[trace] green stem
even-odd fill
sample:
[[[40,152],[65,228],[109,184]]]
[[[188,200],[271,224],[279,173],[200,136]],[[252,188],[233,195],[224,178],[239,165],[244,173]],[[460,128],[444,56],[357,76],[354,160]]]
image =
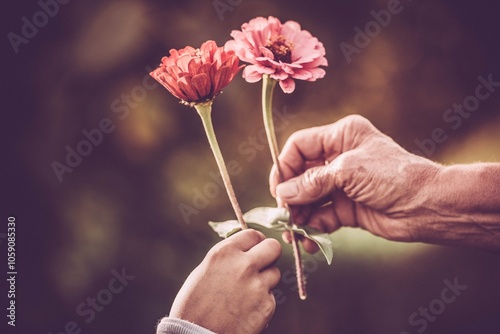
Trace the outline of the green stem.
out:
[[[273,97],[273,93],[276,86],[277,81],[271,78],[267,75],[264,75],[263,78],[262,101],[262,105],[263,117],[267,138],[270,148],[273,163],[277,168],[279,176],[280,182],[284,179],[279,165],[278,158],[279,150],[276,137],[274,125],[272,109]]]
[[[271,78],[267,75],[263,75],[262,102],[263,118],[267,137],[270,148],[273,164],[276,166],[280,182],[283,182],[283,174],[278,160],[279,150],[277,142],[273,119],[272,106],[273,98],[273,94],[277,81]],[[298,286],[298,290],[300,299],[305,300],[307,296],[302,259],[298,243],[298,236],[290,230],[292,247],[295,260],[296,274]],[[290,213],[290,220],[289,225],[292,226],[294,225],[292,217]]]
[[[246,229],[247,225],[244,220],[242,212],[233,189],[227,169],[213,128],[211,117],[212,101],[204,103],[196,104],[195,107],[202,120],[203,125],[211,148],[216,161],[228,195],[234,211],[240,224],[242,229]]]

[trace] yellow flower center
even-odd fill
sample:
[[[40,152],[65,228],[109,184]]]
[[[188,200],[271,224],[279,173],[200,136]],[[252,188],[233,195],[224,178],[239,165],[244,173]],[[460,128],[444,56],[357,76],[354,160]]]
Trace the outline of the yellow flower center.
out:
[[[272,52],[276,61],[281,61],[284,63],[291,63],[292,59],[291,58],[291,52],[293,48],[293,44],[288,42],[284,36],[279,36],[272,39],[271,38],[266,46],[267,50],[268,49]]]
[[[202,52],[199,48],[195,50],[191,55],[191,57],[196,58],[194,57],[198,58],[201,58],[204,53],[205,52]]]

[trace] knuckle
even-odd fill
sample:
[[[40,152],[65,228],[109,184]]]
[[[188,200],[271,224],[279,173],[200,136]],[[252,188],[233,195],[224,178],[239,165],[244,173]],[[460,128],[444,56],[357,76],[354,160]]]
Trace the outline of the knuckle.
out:
[[[333,177],[336,175],[332,173],[333,169],[329,166],[322,166],[320,167],[314,167],[309,169],[305,171],[301,180],[301,186],[304,192],[310,197],[317,198],[326,195],[327,191],[334,186]]]
[[[213,260],[218,259],[222,257],[224,257],[227,252],[227,248],[226,244],[222,243],[218,243],[209,250],[207,254],[207,258],[210,260]]]
[[[345,131],[354,137],[360,137],[367,138],[371,135],[377,133],[381,133],[369,120],[362,116],[357,114],[355,115],[350,115],[344,118],[342,125]]]
[[[349,184],[351,184],[354,177],[357,172],[363,172],[360,168],[359,162],[357,157],[352,154],[347,153],[338,157],[330,167],[331,173],[333,175],[332,179],[338,189],[343,189]],[[363,170],[365,168],[361,166]]]
[[[215,263],[219,261],[221,261],[219,260],[225,257],[225,256],[222,251],[221,248],[217,247],[217,248],[214,247],[208,251],[203,261],[204,262],[211,263]]]
[[[294,143],[299,141],[303,139],[304,134],[306,134],[308,129],[302,129],[295,132],[291,135],[287,141],[290,142]]]
[[[258,269],[258,265],[257,264],[253,259],[248,256],[241,256],[237,263],[237,267],[239,267],[240,268],[243,275],[253,275],[256,271]]]
[[[262,311],[266,316],[267,317],[271,316],[274,312],[276,307],[276,301],[273,295],[270,295],[270,298],[267,298],[265,302],[263,302],[262,309]]]
[[[232,255],[235,254],[233,245],[231,244],[230,239],[226,239],[222,241],[213,246],[207,253],[206,258],[207,260],[212,262],[219,261],[222,259]]]
[[[371,122],[369,120],[362,116],[358,114],[353,114],[347,116],[343,119],[346,123],[351,125],[364,127],[372,125],[371,124]]]
[[[301,185],[303,189],[307,195],[315,197],[322,192],[321,185],[322,185],[321,178],[322,176],[318,168],[310,168],[304,172],[303,176],[301,179]]]
[[[275,284],[273,286],[277,285],[281,279],[281,272],[279,268],[275,266],[271,268],[273,274],[275,279]]]
[[[324,127],[325,126],[318,126],[316,127],[312,127],[298,130],[291,134],[287,140],[285,144],[285,146],[289,145],[293,145],[311,137],[311,135],[316,134],[322,131]]]

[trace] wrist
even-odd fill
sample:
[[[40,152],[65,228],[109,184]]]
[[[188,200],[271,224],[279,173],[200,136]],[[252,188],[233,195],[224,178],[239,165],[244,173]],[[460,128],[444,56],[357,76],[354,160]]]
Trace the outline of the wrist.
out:
[[[500,249],[500,241],[498,235],[500,224],[500,164],[479,163],[467,165],[442,166],[425,189],[425,194],[422,206],[422,216],[418,223],[419,241],[438,244],[457,244],[496,249]]]
[[[161,320],[157,327],[157,334],[174,334],[172,333],[179,334],[215,334],[215,333],[203,327],[182,319],[174,318],[170,317],[166,317]]]

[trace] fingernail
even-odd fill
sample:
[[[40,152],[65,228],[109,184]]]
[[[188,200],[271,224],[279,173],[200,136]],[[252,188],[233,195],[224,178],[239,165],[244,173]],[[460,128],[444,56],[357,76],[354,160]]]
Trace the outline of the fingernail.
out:
[[[283,199],[294,197],[298,195],[298,188],[296,182],[291,181],[293,182],[287,182],[279,184],[276,189],[277,196]]]

